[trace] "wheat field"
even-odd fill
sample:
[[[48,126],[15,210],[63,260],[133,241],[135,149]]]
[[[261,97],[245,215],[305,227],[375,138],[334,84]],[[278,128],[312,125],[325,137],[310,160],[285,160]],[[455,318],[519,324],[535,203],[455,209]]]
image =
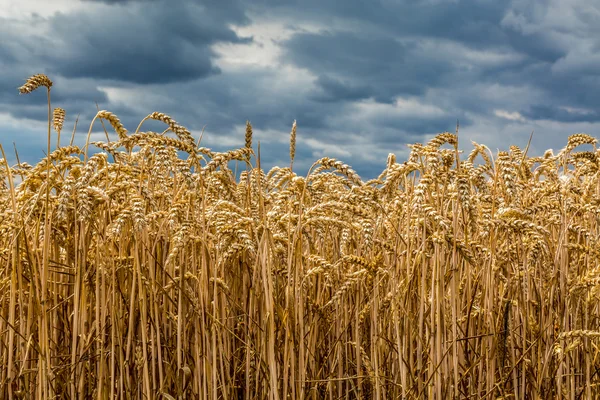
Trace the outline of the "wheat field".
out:
[[[253,144],[251,123],[246,124],[245,147],[222,153],[211,151],[167,114],[152,112],[130,133],[110,111],[99,111],[91,123],[85,146],[68,145],[59,144],[66,110],[51,108],[51,81],[46,75],[34,75],[19,90],[25,94],[41,88],[48,92],[48,156],[34,166],[20,162],[10,167],[3,147],[0,162],[0,398],[11,399],[494,399],[600,399],[600,156],[594,137],[583,133],[571,135],[562,151],[535,157],[515,145],[494,155],[486,146],[473,142],[469,154],[459,149],[459,134],[441,133],[425,144],[412,144],[409,159],[399,163],[391,153],[379,178],[365,182],[344,162],[326,157],[316,161],[305,176],[295,174],[296,122],[290,133],[290,166],[260,169],[260,147]],[[147,119],[164,122],[165,132],[141,131]],[[105,127],[106,141],[89,142],[93,126]],[[575,151],[582,144],[593,150]],[[238,175],[229,167],[237,161]]]

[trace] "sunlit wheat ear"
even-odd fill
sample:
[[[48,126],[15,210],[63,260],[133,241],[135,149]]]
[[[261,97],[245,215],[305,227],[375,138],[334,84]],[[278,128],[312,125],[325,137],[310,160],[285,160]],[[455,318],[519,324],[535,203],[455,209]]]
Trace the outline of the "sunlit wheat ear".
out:
[[[251,148],[252,146],[252,139],[253,133],[251,123],[248,121],[246,121],[246,125],[245,142],[245,147],[247,148]]]
[[[57,147],[60,147],[60,136],[62,128],[64,123],[65,115],[65,110],[61,108],[55,108],[53,111],[53,126],[55,130],[57,133]]]
[[[216,171],[217,168],[221,166],[225,166],[229,161],[234,160],[238,160],[243,161],[248,159],[252,153],[252,149],[246,148],[245,147],[240,149],[234,150],[228,152],[215,155],[211,161],[202,169],[202,175],[206,175]]]
[[[99,118],[105,119],[109,121],[111,125],[117,133],[121,140],[127,137],[128,132],[115,114],[105,110],[99,111],[94,119]]]
[[[86,142],[84,150],[86,161],[87,159],[87,151],[92,130],[93,125],[96,119],[100,118],[108,120],[117,133],[120,140],[123,140],[127,138],[127,131],[122,124],[118,118],[114,114],[110,112],[105,110],[100,110],[96,115],[91,122],[89,130],[87,135]]]
[[[392,167],[396,162],[396,157],[394,153],[389,153],[387,159],[387,168],[388,170],[392,168]]]
[[[18,88],[21,94],[25,94],[30,93],[42,86],[44,86],[50,89],[53,83],[45,74],[37,74],[27,79],[26,83],[22,86]]]
[[[565,149],[565,152],[568,153],[576,147],[583,144],[589,144],[594,145],[597,143],[597,139],[587,134],[583,133],[579,133],[568,136],[568,143]]]
[[[180,125],[172,118],[168,115],[160,112],[154,112],[147,116],[140,124],[136,130],[136,134],[138,132],[144,120],[148,119],[152,119],[157,120],[163,122],[168,125],[173,132],[177,135],[179,139],[185,142],[194,143],[195,142],[190,132],[184,127]]]
[[[291,133],[290,136],[290,160],[292,164],[293,162],[295,157],[296,147],[296,126],[297,128],[296,120],[294,120]]]
[[[595,137],[591,136],[586,133],[575,133],[569,137],[566,147],[562,149],[558,155],[559,157],[571,152],[574,148],[583,144],[589,144],[593,145],[595,151],[597,141]]]
[[[472,144],[474,147],[473,151],[470,153],[467,159],[469,162],[473,163],[477,155],[482,155],[481,156],[484,160],[487,166],[492,167],[493,165],[492,161],[488,153],[489,152],[491,153],[488,147],[484,145],[481,145],[473,141],[472,140]]]
[[[55,108],[53,111],[53,126],[55,130],[59,135],[63,127],[65,116],[66,113],[64,109],[60,108]]]
[[[344,175],[357,186],[362,186],[363,183],[359,175],[348,165],[338,160],[331,158],[323,157],[313,165],[321,164],[324,169],[334,169],[340,172]]]
[[[559,340],[562,339],[580,338],[584,337],[589,338],[600,338],[600,332],[598,331],[584,330],[572,330],[574,331],[569,331],[561,333],[558,338]]]
[[[444,132],[439,134],[428,143],[428,146],[430,146],[434,148],[438,148],[444,144],[444,143],[448,143],[454,146],[458,145],[458,140],[456,135],[449,132]]]

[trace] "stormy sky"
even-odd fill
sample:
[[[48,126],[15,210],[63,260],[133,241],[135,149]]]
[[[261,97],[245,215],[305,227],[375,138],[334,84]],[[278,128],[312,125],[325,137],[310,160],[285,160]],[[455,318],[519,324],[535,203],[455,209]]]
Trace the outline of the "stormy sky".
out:
[[[252,121],[255,142],[260,141],[263,167],[289,165],[289,134],[294,119],[298,123],[297,172],[303,172],[320,157],[329,156],[350,164],[364,179],[373,178],[383,171],[388,153],[394,152],[400,162],[409,154],[407,144],[426,141],[441,131],[455,131],[458,119],[460,147],[467,153],[472,149],[471,140],[487,145],[495,153],[513,144],[524,147],[534,131],[530,153],[541,154],[548,148],[561,149],[570,134],[582,132],[597,136],[600,119],[600,3],[588,0],[513,0],[405,0],[336,1],[320,0],[144,0],[131,1],[106,0],[0,0],[0,142],[9,153],[9,162],[14,162],[13,141],[22,160],[34,165],[44,154],[46,146],[47,103],[44,90],[20,96],[17,89],[31,74],[46,73],[53,81],[52,106],[67,109],[63,143],[69,140],[77,116],[76,144],[83,144],[97,107],[114,112],[131,132],[143,118],[154,111],[165,112],[198,137],[204,127],[202,145],[220,151],[243,146],[246,119]],[[100,123],[93,125],[93,140],[105,138]],[[150,121],[141,130],[163,130],[164,125]]]

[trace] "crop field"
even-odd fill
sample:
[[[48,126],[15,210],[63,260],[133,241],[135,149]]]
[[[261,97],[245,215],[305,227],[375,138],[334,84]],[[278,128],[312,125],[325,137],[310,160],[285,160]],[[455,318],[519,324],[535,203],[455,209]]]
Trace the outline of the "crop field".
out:
[[[253,142],[251,123],[246,124],[245,147],[221,153],[200,146],[202,142],[168,115],[155,111],[129,132],[111,111],[98,111],[84,147],[60,142],[65,110],[51,108],[51,81],[46,75],[34,75],[19,90],[24,94],[40,89],[48,92],[48,156],[34,166],[20,162],[10,167],[4,146],[0,157],[0,399],[501,399],[600,399],[600,155],[595,138],[583,132],[569,136],[563,149],[536,157],[515,145],[494,155],[484,144],[459,142],[459,133],[440,133],[427,143],[411,145],[407,161],[390,154],[379,177],[365,182],[344,162],[326,157],[316,161],[306,175],[294,172],[296,122],[290,130],[290,164],[265,171],[260,166],[260,146]],[[165,132],[143,131],[147,119],[164,122]],[[92,128],[105,128],[106,141],[90,142]]]

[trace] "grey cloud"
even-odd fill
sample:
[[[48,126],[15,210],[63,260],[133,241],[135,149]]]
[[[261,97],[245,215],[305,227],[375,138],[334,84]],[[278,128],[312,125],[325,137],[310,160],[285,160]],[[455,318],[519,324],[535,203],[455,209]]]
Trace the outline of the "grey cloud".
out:
[[[315,94],[310,98],[319,102],[344,101],[353,101],[367,98],[376,93],[373,89],[362,85],[357,85],[334,78],[327,75],[320,75],[316,82],[322,90],[322,93]]]
[[[1,21],[0,32],[4,39],[0,44],[0,105],[14,117],[46,120],[44,92],[18,97],[16,88],[29,76],[43,71],[56,81],[52,93],[53,106],[65,107],[70,123],[81,112],[78,135],[84,135],[96,110],[95,102],[118,115],[128,129],[135,129],[140,120],[152,111],[163,111],[194,132],[207,125],[206,135],[236,137],[243,144],[243,131],[235,131],[249,118],[256,130],[271,130],[288,136],[292,121],[298,120],[299,134],[297,165],[307,167],[314,161],[315,150],[301,143],[306,138],[353,153],[347,161],[365,178],[375,177],[386,164],[369,160],[357,140],[386,151],[401,144],[425,140],[424,135],[453,129],[458,118],[462,129],[481,125],[481,121],[491,122],[490,132],[499,132],[510,124],[530,133],[530,121],[552,120],[565,123],[598,122],[600,113],[567,111],[565,107],[594,110],[600,101],[600,84],[594,60],[600,53],[598,16],[589,8],[579,7],[558,21],[549,16],[552,7],[566,7],[550,1],[505,2],[488,0],[371,1],[346,0],[342,8],[337,1],[312,0],[204,1],[128,0],[85,0],[102,12],[85,10],[32,19],[34,26],[45,25],[51,34],[47,37],[34,36],[21,25]],[[217,42],[248,43],[254,39],[238,36],[230,26],[249,24],[249,15],[299,28],[306,22],[324,29],[318,32],[297,30],[289,39],[278,42],[284,52],[279,60],[314,75],[313,89],[283,91],[275,68],[220,71],[211,46]],[[397,98],[411,98],[443,110],[443,115],[378,115],[357,122],[351,115],[357,102],[372,99],[378,103],[393,104]],[[141,112],[137,104],[112,103],[97,86],[133,88],[141,95],[158,93],[170,101],[142,99],[153,108]],[[286,161],[288,149],[285,141],[262,142],[263,166]],[[496,109],[522,113],[527,122],[510,122],[494,115]],[[161,123],[144,124],[144,130],[161,129]],[[492,149],[504,139],[489,136]]]
[[[359,23],[367,24],[379,31],[385,31],[397,37],[404,37],[416,35],[426,37],[434,37],[461,41],[470,46],[479,48],[506,43],[506,39],[499,24],[509,6],[508,2],[470,0],[466,1],[438,1],[434,2],[418,1],[403,1],[393,2],[382,0],[366,2],[359,0],[346,0],[343,7],[339,7],[339,3],[335,1],[311,0],[294,1],[265,0],[257,2],[279,17],[284,17],[293,11],[295,19],[304,19],[321,22],[326,26],[330,25],[334,18],[349,18],[348,28]]]
[[[466,117],[458,118],[455,116],[446,116],[444,117],[424,117],[418,118],[412,117],[398,118],[387,122],[377,119],[377,123],[390,128],[396,128],[400,127],[405,134],[401,135],[395,134],[380,135],[375,134],[376,138],[383,143],[397,142],[399,136],[407,136],[412,141],[421,139],[424,133],[432,134],[448,131],[453,131],[456,124],[456,120],[459,119],[461,127],[471,125],[472,121]]]
[[[596,122],[600,121],[600,113],[596,111],[579,112],[575,110],[571,111],[554,106],[538,105],[533,105],[527,110],[521,113],[526,117],[535,120],[545,119],[563,122]]]
[[[83,77],[140,83],[140,84],[182,82],[207,77],[221,72],[212,62],[214,55],[209,46],[218,41],[228,41],[234,43],[244,43],[251,39],[240,38],[226,26],[226,20],[215,20],[212,12],[178,1],[171,3],[158,3],[161,7],[121,7],[99,17],[94,14],[80,12],[76,15],[57,14],[49,20],[53,31],[62,41],[63,45],[41,49],[45,53],[40,61],[51,66],[51,70],[66,77],[77,78]]]
[[[390,104],[397,95],[420,95],[430,86],[439,85],[446,76],[454,71],[452,66],[442,64],[436,56],[423,54],[417,44],[403,44],[390,38],[362,37],[353,33],[325,33],[321,34],[301,33],[295,35],[285,42],[286,53],[284,58],[301,67],[307,68],[318,75],[339,77],[338,81],[342,79],[354,82],[360,92],[360,97],[373,96],[377,101]],[[317,83],[330,99],[337,94],[337,100],[344,100],[346,93],[338,86],[335,91],[332,78],[321,78]]]
[[[542,33],[525,34],[507,30],[506,35],[507,41],[510,46],[517,51],[527,55],[533,59],[548,63],[554,63],[567,54],[567,50],[557,47],[556,42],[550,37]]]

